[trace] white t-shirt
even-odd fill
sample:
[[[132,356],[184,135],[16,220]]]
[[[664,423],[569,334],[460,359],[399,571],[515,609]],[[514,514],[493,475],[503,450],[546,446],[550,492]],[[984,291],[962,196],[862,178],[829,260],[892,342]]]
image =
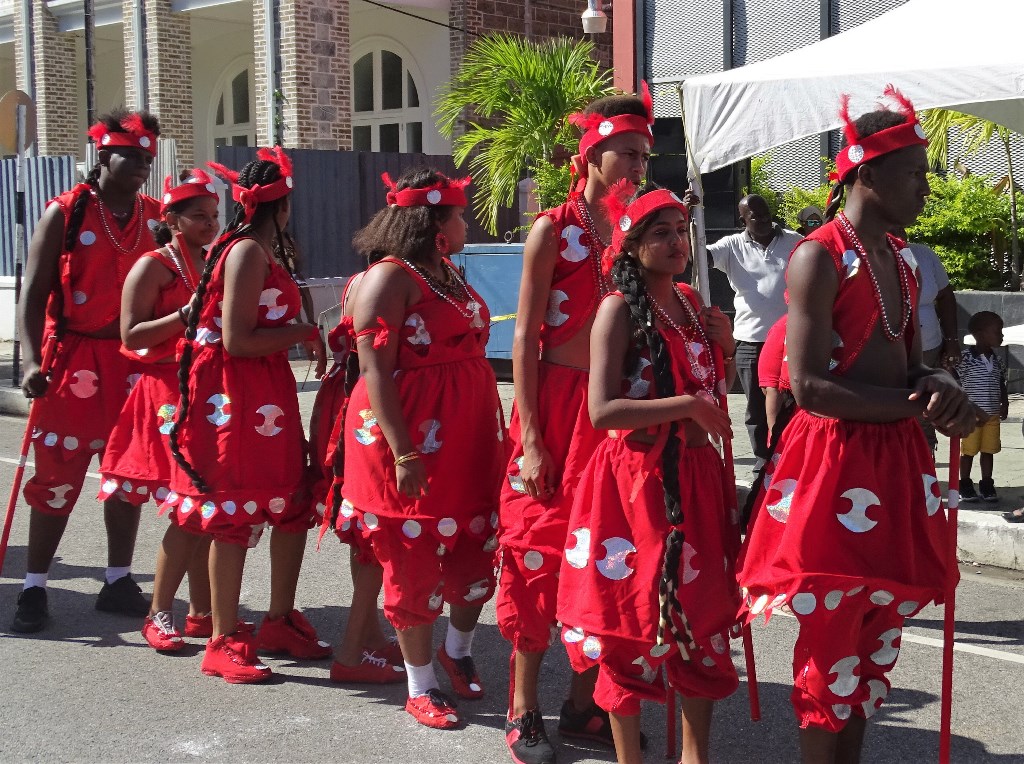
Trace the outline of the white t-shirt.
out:
[[[918,243],[911,243],[907,246],[915,256],[920,272],[918,317],[921,334],[922,351],[932,350],[941,346],[943,339],[941,328],[935,307],[936,294],[949,285],[949,278],[937,254],[926,245]]]
[[[733,333],[737,341],[764,343],[771,326],[786,313],[785,294],[785,274],[790,254],[802,237],[797,232],[775,227],[776,236],[766,248],[762,246],[750,237],[746,231],[725,237],[707,247],[715,268],[725,273],[736,295],[734,301],[735,313]]]

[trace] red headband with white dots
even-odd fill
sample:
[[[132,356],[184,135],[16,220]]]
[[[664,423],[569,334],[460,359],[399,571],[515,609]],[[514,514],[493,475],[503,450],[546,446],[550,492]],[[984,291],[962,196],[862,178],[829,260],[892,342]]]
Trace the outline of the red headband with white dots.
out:
[[[201,169],[196,168],[191,171],[190,177],[176,186],[172,186],[172,175],[165,176],[163,188],[164,192],[161,199],[161,215],[166,214],[168,208],[188,199],[199,197],[206,197],[220,200],[212,177]]]
[[[291,160],[280,146],[276,146],[272,149],[260,148],[257,153],[257,159],[278,165],[281,178],[264,186],[256,185],[248,188],[238,184],[239,173],[218,163],[208,161],[207,165],[231,184],[232,198],[244,207],[246,223],[251,220],[257,206],[261,203],[273,201],[282,198],[291,192],[294,185]]]
[[[849,95],[843,94],[840,101],[840,116],[844,123],[844,132],[847,144],[837,155],[835,179],[843,183],[856,168],[880,156],[914,145],[927,145],[928,141],[923,128],[917,119],[913,105],[904,95],[890,83],[883,92],[883,96],[893,98],[899,105],[898,111],[907,120],[903,123],[862,138],[858,136],[855,126],[849,115]]]
[[[628,200],[636,193],[637,186],[626,179],[622,179],[611,187],[602,202],[609,221],[612,225],[612,241],[608,253],[613,258],[620,254],[625,237],[648,216],[667,208],[677,209],[683,213],[685,219],[689,221],[689,211],[682,199],[675,193],[667,189],[657,189],[642,195],[629,204]]]
[[[653,129],[654,119],[653,102],[646,81],[641,81],[641,91],[640,96],[648,115],[623,114],[607,117],[597,114],[574,113],[568,117],[570,123],[579,127],[585,131],[579,142],[579,154],[584,156],[589,148],[615,135],[626,133],[636,133],[645,137],[649,145],[653,145]]]
[[[147,129],[138,114],[132,113],[119,122],[124,131],[112,131],[102,122],[95,123],[88,131],[88,135],[93,138],[98,148],[125,147],[140,148],[155,157],[157,149],[157,135]]]
[[[386,171],[381,177],[385,185],[389,189],[386,199],[388,206],[410,207],[419,206],[444,206],[467,207],[467,200],[465,189],[471,182],[471,178],[452,179],[442,176],[444,180],[427,187],[415,188],[408,187],[398,190],[397,185]]]

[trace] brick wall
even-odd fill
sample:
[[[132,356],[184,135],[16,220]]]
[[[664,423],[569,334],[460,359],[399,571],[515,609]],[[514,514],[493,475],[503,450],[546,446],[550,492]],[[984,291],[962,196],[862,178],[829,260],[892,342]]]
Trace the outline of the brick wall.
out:
[[[170,0],[145,0],[147,47],[148,107],[160,120],[162,137],[175,139],[179,168],[192,167],[194,155],[194,140],[192,82],[192,53],[191,26],[188,14],[171,12]],[[128,65],[129,40],[125,39],[126,69]]]
[[[253,14],[254,56],[254,91],[253,96],[255,111],[257,143],[262,146],[272,145],[274,136],[268,135],[267,124],[267,104],[264,95],[267,91],[269,74],[266,65],[266,26],[267,20],[264,13],[263,0],[253,0],[252,5]]]
[[[348,0],[282,0],[280,49],[282,66],[281,87],[285,101],[282,108],[284,123],[284,142],[286,146],[327,150],[350,149],[352,140]]]
[[[45,0],[32,0],[35,75],[38,139],[38,154],[43,155],[78,154],[81,128],[76,123],[78,95],[75,39],[73,33],[59,33],[55,17],[47,9]]]
[[[22,12],[21,3],[15,6],[15,13],[13,21],[16,76],[16,88],[31,95],[34,83],[30,82],[32,72],[26,71],[22,63],[25,59],[26,47],[29,43],[30,30],[28,29],[29,19]]]

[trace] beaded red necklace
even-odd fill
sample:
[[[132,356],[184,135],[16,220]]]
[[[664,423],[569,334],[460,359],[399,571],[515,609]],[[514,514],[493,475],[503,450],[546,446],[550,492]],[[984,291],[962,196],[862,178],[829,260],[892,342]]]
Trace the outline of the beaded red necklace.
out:
[[[713,364],[709,367],[705,367],[700,364],[698,356],[694,353],[690,343],[694,339],[699,339],[710,358],[712,354],[712,346],[696,313],[689,301],[680,291],[677,286],[673,285],[673,292],[687,314],[690,324],[685,327],[675,322],[663,308],[645,288],[645,292],[655,314],[664,324],[672,329],[682,338],[693,377],[712,400],[717,401],[715,394],[717,387],[717,373]],[[701,369],[706,369],[711,373],[705,374]]]
[[[575,197],[575,205],[578,216],[588,237],[588,257],[590,261],[599,295],[599,299],[611,291],[611,287],[603,271],[601,262],[604,251],[608,246],[599,235],[583,194],[579,193]]]
[[[842,211],[837,218],[838,223],[868,271],[879,308],[882,325],[883,333],[887,340],[895,342],[901,339],[908,326],[912,311],[909,284],[905,269],[901,265],[899,252],[892,238],[887,235],[887,242],[894,255],[900,280],[901,302],[901,310],[900,323],[897,330],[893,330],[881,293],[877,278],[868,258],[867,253],[853,226]]]

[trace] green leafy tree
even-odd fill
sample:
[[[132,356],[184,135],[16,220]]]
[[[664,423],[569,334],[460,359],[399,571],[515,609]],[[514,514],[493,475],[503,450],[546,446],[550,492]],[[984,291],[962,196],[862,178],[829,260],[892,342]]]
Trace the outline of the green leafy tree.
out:
[[[951,129],[957,130],[964,139],[961,159],[977,153],[996,139],[1004,151],[1007,164],[1007,176],[997,187],[1008,189],[1008,206],[1010,249],[1010,289],[1020,290],[1022,268],[1018,213],[1017,186],[1013,162],[1012,147],[1017,134],[1008,128],[975,116],[945,109],[931,109],[922,113],[922,124],[929,138],[928,157],[933,167],[941,170],[949,166],[949,134]]]
[[[909,239],[927,244],[939,255],[955,289],[1001,290],[1004,286],[1003,256],[1006,251],[1010,230],[1010,197],[993,189],[985,176],[967,175],[962,178],[951,172],[948,176],[929,175],[931,194],[921,215],[908,232]]]
[[[563,202],[568,192],[569,166],[550,168],[553,157],[569,158],[578,145],[579,131],[565,121],[568,115],[583,108],[592,100],[614,93],[607,72],[601,70],[593,57],[594,46],[591,42],[558,38],[536,43],[513,35],[499,34],[478,38],[467,51],[460,70],[438,101],[435,110],[440,132],[451,139],[462,125],[466,130],[455,138],[453,156],[459,165],[466,163],[474,181],[474,202],[484,227],[496,235],[498,208],[513,206],[519,182],[527,173],[537,181],[539,202],[546,207]]]
[[[764,198],[768,205],[773,218],[778,218],[780,210],[780,195],[772,185],[773,173],[770,167],[771,157],[770,152],[750,157],[749,183],[742,191],[743,195],[755,194]]]
[[[830,185],[825,184],[813,189],[806,189],[798,187],[792,187],[783,194],[779,213],[787,228],[795,231],[799,226],[798,213],[807,206],[814,206],[823,212],[827,205],[827,201]]]

